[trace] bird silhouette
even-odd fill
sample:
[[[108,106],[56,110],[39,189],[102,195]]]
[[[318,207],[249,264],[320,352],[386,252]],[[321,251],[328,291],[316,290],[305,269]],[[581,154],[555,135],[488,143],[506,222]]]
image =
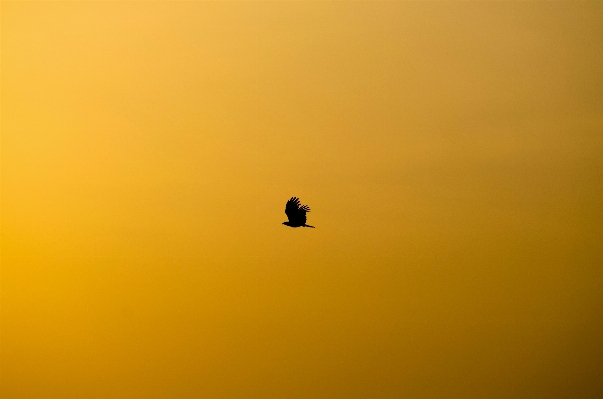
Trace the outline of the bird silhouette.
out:
[[[314,226],[306,225],[306,213],[310,211],[310,208],[306,205],[301,205],[298,197],[293,197],[287,201],[286,205],[285,212],[288,218],[288,222],[283,222],[284,225],[291,227],[307,227],[314,228]]]

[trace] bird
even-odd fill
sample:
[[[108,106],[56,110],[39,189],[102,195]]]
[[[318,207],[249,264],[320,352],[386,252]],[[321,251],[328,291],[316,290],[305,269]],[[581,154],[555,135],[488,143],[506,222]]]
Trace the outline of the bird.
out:
[[[296,228],[297,227],[303,227],[316,228],[306,224],[306,213],[310,211],[309,205],[301,205],[298,197],[292,197],[287,201],[285,211],[289,221],[281,223],[287,226]]]

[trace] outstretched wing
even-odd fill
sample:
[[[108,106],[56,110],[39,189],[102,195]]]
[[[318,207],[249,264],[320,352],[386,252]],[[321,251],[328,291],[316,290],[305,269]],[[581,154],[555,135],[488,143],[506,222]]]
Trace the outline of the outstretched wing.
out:
[[[310,212],[310,208],[306,205],[301,205],[298,197],[292,197],[286,204],[285,212],[288,218],[290,223],[300,225],[304,225],[306,222],[306,212]]]

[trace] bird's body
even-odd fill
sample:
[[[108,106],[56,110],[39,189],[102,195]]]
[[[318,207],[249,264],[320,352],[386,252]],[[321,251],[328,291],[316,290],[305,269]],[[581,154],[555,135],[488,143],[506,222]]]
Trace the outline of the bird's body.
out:
[[[292,197],[286,204],[285,212],[289,220],[287,222],[283,222],[284,225],[291,227],[307,227],[314,228],[314,226],[306,225],[306,213],[310,211],[310,208],[306,205],[301,205],[300,200],[296,197]]]

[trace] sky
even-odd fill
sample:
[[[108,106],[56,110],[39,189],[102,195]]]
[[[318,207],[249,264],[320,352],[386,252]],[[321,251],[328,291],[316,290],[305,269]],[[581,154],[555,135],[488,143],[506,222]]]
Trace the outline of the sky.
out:
[[[241,2],[1,2],[1,397],[10,398],[593,398],[603,395],[603,6],[602,2]],[[307,220],[316,229],[286,228],[285,203],[293,195],[312,208]]]

